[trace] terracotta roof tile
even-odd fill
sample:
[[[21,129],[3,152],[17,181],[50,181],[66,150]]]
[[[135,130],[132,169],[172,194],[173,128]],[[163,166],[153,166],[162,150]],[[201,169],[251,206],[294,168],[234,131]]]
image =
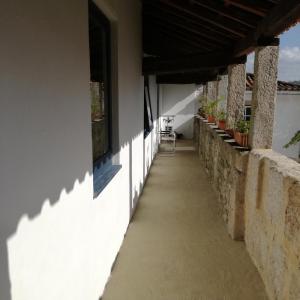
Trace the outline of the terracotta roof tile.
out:
[[[277,91],[299,91],[300,93],[300,85],[287,82],[282,81],[278,81],[277,87]],[[246,78],[246,88],[247,90],[251,90],[253,89],[254,79],[254,74],[250,73],[247,73]]]

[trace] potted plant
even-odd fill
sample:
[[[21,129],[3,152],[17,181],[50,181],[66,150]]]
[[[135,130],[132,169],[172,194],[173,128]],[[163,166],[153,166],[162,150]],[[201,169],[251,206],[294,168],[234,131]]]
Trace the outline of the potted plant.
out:
[[[245,120],[241,120],[237,122],[236,127],[234,133],[234,138],[239,145],[243,147],[247,147],[248,145],[248,137],[250,126],[250,122]]]
[[[223,130],[227,129],[226,128],[226,113],[222,108],[218,113],[218,117],[217,115],[218,121],[218,127]]]
[[[216,121],[216,113],[217,105],[219,101],[220,100],[212,100],[214,101],[209,101],[205,106],[205,112],[207,119],[208,123],[215,123]]]
[[[198,113],[201,117],[206,118],[205,111],[206,104],[207,102],[207,98],[203,96],[200,96],[199,99],[199,106]]]

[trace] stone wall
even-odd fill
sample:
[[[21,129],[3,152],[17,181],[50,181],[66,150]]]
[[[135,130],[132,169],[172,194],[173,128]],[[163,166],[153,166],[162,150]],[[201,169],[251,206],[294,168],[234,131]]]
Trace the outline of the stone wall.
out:
[[[277,153],[271,150],[252,150],[250,155],[247,176],[245,199],[245,239],[247,248],[264,281],[270,299],[278,299],[293,300],[300,299],[300,165],[284,156]]]
[[[195,117],[194,120],[194,136],[193,138],[195,146],[195,149],[199,149],[199,121],[198,117]]]
[[[209,124],[202,118],[197,116],[194,123],[195,127],[195,144],[199,152],[200,157],[217,194],[222,214],[227,226],[228,231],[232,238],[240,240],[245,239],[247,250],[259,271],[264,282],[270,299],[287,300],[300,300],[300,164],[286,157],[271,150],[261,150],[243,151],[228,139],[223,132],[217,129],[215,125]]]
[[[246,68],[245,64],[238,64],[234,65],[230,65],[228,68],[228,89],[227,98],[229,99],[227,102],[227,117],[226,124],[227,128],[234,128],[237,121],[243,119],[244,107],[244,95],[246,88]]]
[[[220,79],[218,89],[218,96],[221,100],[221,102],[219,104],[219,109],[222,109],[226,111],[227,106],[227,102],[228,84],[228,75],[223,75],[219,77],[221,78]]]
[[[229,143],[230,138],[225,136],[223,131],[217,130],[216,126],[210,125],[202,118],[197,116],[195,122],[195,143],[199,152],[199,155],[207,171],[208,175],[211,179],[213,186],[217,193],[222,215],[227,225],[228,231],[232,238],[239,240],[242,240],[244,236],[244,201],[245,179],[246,171],[248,160],[248,151],[241,151],[240,147],[237,147],[235,143]]]

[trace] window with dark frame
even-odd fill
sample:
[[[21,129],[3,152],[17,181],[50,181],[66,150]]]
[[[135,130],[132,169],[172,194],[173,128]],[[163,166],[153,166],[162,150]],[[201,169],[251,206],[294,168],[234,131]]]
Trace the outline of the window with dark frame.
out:
[[[91,119],[93,155],[93,178],[94,198],[95,200],[105,187],[118,172],[122,167],[118,162],[118,158],[114,156],[116,149],[116,140],[113,148],[113,138],[116,139],[117,135],[113,136],[113,130],[112,125],[113,117],[111,89],[111,28],[109,20],[103,14],[92,0],[89,0],[89,38],[90,60],[90,83],[91,105]],[[114,109],[116,109],[116,103],[114,103]],[[114,128],[114,134],[116,134],[116,128]]]
[[[150,78],[146,77],[144,79],[144,137],[145,137],[150,133],[153,128],[153,118],[152,111],[150,94],[149,85],[149,79]]]
[[[245,106],[244,111],[244,120],[249,121],[250,121],[251,117],[251,106]]]
[[[112,150],[111,123],[112,118],[111,113],[111,89],[110,74],[111,70],[110,55],[110,42],[111,34],[109,21],[92,1],[89,0],[89,39],[90,61],[90,81],[91,103],[92,140],[93,148],[93,160],[94,168],[101,164],[105,158],[106,158],[111,154]]]

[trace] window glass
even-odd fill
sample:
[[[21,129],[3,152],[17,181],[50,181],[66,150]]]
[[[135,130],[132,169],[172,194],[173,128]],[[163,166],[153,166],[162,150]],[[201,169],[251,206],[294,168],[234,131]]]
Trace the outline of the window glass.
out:
[[[144,92],[144,136],[147,136],[152,129],[153,129],[153,120],[151,103],[149,87],[149,81],[148,77],[145,77]]]
[[[251,117],[251,106],[246,106],[244,110],[244,119],[248,121],[250,121]]]
[[[110,122],[111,124],[110,101],[110,29],[109,22],[93,2],[89,0],[89,37],[90,59],[90,81],[91,103],[92,140],[93,144],[93,160],[95,165],[106,155],[110,153],[111,149]]]

